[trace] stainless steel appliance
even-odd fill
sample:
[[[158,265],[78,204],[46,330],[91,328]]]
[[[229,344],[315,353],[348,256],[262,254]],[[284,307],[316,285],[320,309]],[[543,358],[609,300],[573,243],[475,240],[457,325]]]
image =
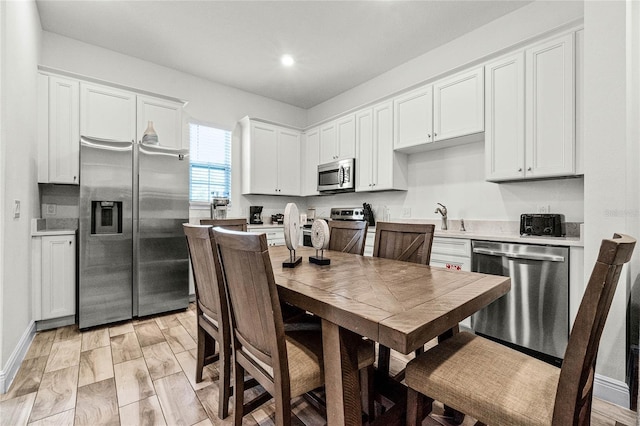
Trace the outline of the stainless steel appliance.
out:
[[[551,236],[558,237],[563,235],[562,229],[563,215],[557,214],[522,214],[520,218],[520,234],[523,235],[546,236]]]
[[[333,220],[365,220],[364,207],[356,207],[354,208],[331,208],[330,212],[330,218]]]
[[[263,207],[261,206],[250,206],[250,211],[249,224],[263,224],[262,217],[262,211]]]
[[[318,191],[324,193],[330,193],[351,192],[355,191],[355,159],[346,159],[320,165],[318,167]]]
[[[227,210],[229,202],[228,198],[221,197],[219,198],[217,197],[212,199],[211,208],[211,219],[226,219],[227,215]]]
[[[564,247],[479,241],[472,241],[472,271],[511,277],[511,290],[507,294],[472,316],[471,326],[477,333],[533,351],[549,361],[557,361],[563,358],[569,335],[569,249]]]
[[[130,142],[109,141],[82,137],[80,155],[79,281],[78,296],[79,327],[85,328],[146,315],[186,308],[188,304],[188,255],[181,224],[188,221],[189,166],[188,151]]]

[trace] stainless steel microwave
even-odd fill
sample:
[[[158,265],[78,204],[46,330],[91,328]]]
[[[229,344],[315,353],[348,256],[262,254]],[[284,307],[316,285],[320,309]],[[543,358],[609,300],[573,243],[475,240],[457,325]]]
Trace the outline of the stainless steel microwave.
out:
[[[355,191],[355,159],[351,158],[320,165],[318,167],[318,191],[324,193],[352,192]]]

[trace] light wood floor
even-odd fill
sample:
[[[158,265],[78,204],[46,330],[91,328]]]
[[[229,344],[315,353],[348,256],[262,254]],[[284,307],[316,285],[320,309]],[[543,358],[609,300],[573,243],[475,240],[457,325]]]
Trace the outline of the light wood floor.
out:
[[[21,367],[8,392],[0,396],[0,424],[9,426],[22,425],[139,425],[232,425],[232,415],[223,421],[217,418],[218,372],[215,364],[206,367],[203,382],[195,384],[196,342],[196,323],[195,308],[193,304],[183,312],[128,322],[81,332],[74,325],[37,333]],[[592,419],[593,426],[636,426],[635,413],[601,401],[595,401]],[[302,399],[293,400],[294,425],[323,426],[327,422]],[[272,401],[244,418],[244,425],[274,425],[274,405]],[[447,420],[434,414],[433,418],[427,419],[424,424],[448,424]]]

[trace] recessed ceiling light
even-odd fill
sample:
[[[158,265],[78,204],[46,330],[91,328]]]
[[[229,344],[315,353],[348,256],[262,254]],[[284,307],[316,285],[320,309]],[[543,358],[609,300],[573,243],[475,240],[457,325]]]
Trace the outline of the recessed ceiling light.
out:
[[[281,62],[284,66],[288,67],[292,66],[295,62],[294,58],[291,55],[287,54],[286,54],[281,57]]]

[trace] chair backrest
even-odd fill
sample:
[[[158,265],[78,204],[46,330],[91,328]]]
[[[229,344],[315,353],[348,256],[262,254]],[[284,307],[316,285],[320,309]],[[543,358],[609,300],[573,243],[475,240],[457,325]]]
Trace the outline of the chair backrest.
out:
[[[247,232],[247,223],[246,219],[239,218],[241,219],[201,219],[200,222],[201,225],[209,225],[215,227],[221,227],[225,229],[228,229]]]
[[[228,312],[226,296],[220,268],[216,267],[214,255],[215,245],[210,234],[211,226],[183,224],[183,229],[186,237],[192,268],[195,285],[197,306],[199,310],[208,316],[218,321],[219,327],[228,327],[228,315],[220,315]]]
[[[274,276],[269,255],[266,234],[258,234],[227,230],[218,227],[211,230],[215,241],[229,302],[232,337],[234,341],[234,353],[240,351],[257,359],[273,369],[274,377],[280,375],[285,384],[289,382],[283,320]]]
[[[553,425],[588,424],[590,414],[595,366],[600,339],[624,263],[630,261],[636,240],[626,235],[614,234],[613,239],[606,239],[602,241],[599,254],[584,294],[572,329],[561,370],[554,408]]]
[[[330,232],[328,249],[338,251],[349,253],[362,255],[364,250],[368,225],[367,221],[340,221],[333,220],[329,221]]]
[[[431,224],[417,224],[403,223],[377,222],[373,256],[428,265],[430,260],[435,225]]]

